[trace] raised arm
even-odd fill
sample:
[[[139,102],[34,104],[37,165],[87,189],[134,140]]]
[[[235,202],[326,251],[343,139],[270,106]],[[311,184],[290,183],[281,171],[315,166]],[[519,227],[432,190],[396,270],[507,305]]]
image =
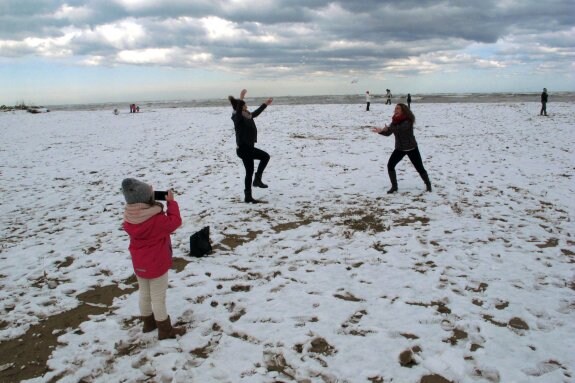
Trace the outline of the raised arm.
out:
[[[273,98],[268,98],[260,107],[253,112],[252,113],[252,118],[254,118],[258,116],[264,111],[266,107],[270,105],[273,101]]]

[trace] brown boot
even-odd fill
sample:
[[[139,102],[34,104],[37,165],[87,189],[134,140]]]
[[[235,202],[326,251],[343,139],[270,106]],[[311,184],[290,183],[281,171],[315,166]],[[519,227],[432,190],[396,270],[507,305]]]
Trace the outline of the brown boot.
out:
[[[157,327],[153,314],[148,316],[142,317],[143,323],[143,332],[146,333],[154,331]]]
[[[168,339],[175,339],[177,335],[183,336],[186,332],[186,329],[183,327],[172,327],[169,315],[166,320],[162,321],[156,321],[157,326],[158,330],[158,336],[159,340]]]

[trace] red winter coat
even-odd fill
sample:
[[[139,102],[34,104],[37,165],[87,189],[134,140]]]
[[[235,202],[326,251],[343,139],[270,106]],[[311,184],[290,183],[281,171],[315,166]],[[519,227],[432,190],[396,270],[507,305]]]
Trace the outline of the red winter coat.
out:
[[[123,227],[130,237],[129,251],[130,251],[135,274],[139,277],[149,279],[157,278],[165,274],[172,265],[172,251],[170,234],[176,230],[182,223],[178,203],[170,200],[167,204],[167,213],[161,212],[155,215],[141,223],[135,224],[124,221]]]

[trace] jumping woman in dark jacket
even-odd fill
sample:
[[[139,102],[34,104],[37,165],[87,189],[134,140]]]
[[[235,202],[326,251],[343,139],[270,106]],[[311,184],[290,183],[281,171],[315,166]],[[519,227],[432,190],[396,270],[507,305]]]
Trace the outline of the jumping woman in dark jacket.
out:
[[[243,99],[247,91],[242,89],[240,99],[236,99],[230,95],[228,98],[234,110],[232,117],[234,124],[237,145],[236,152],[238,156],[242,159],[245,169],[245,178],[244,201],[247,203],[259,203],[252,196],[251,185],[252,187],[252,178],[254,171],[254,160],[260,160],[253,182],[253,186],[263,188],[269,187],[262,182],[262,175],[269,161],[270,157],[268,153],[255,147],[257,140],[257,129],[253,119],[263,112],[266,107],[272,103],[273,99],[270,98],[251,114],[248,110],[247,106]]]
[[[406,104],[398,103],[395,108],[394,114],[392,118],[392,122],[388,127],[387,123],[384,128],[375,128],[371,131],[387,136],[394,134],[395,138],[395,149],[389,159],[387,166],[389,176],[392,186],[387,193],[389,194],[397,192],[398,188],[395,167],[403,158],[406,154],[407,155],[425,183],[427,192],[432,192],[431,184],[427,173],[424,167],[413,132],[413,128],[415,121],[415,117]]]

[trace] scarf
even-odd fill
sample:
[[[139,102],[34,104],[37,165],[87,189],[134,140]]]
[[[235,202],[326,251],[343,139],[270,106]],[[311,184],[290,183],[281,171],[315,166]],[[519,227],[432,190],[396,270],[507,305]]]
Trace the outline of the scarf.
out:
[[[124,220],[129,223],[134,224],[139,224],[144,222],[150,218],[162,212],[163,210],[163,205],[157,203],[153,205],[150,205],[146,203],[136,203],[134,204],[127,204],[125,208],[124,215]]]
[[[399,116],[393,115],[392,119],[392,123],[394,124],[398,124],[406,120],[407,120],[407,116],[403,115]]]

